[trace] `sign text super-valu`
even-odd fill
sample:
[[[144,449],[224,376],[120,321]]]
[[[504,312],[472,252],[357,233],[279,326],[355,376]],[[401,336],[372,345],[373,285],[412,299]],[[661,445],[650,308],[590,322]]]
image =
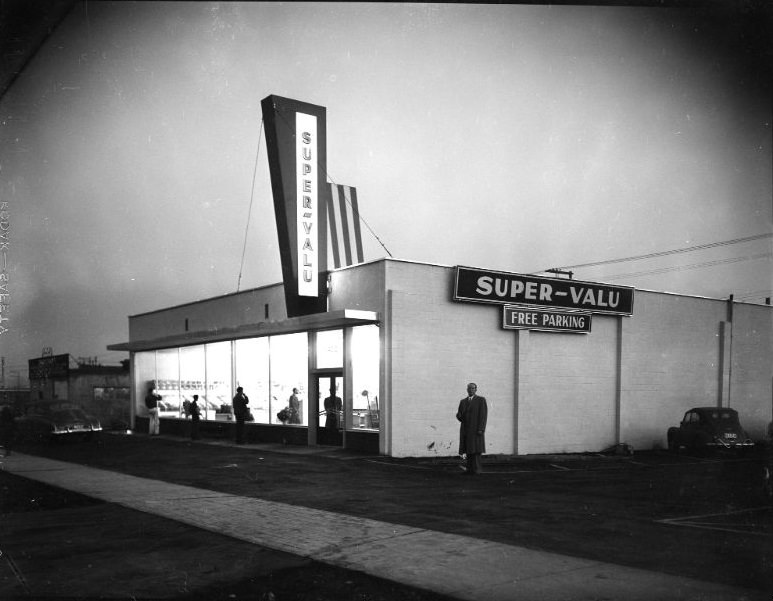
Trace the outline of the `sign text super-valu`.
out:
[[[502,304],[519,304],[582,310],[592,312],[631,315],[633,310],[633,288],[563,279],[497,272],[457,266],[454,300],[463,301]]]

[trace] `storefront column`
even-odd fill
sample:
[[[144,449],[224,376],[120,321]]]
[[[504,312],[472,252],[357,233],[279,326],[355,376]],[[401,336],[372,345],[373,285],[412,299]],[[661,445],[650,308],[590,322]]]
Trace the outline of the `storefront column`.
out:
[[[384,455],[391,456],[393,447],[392,440],[392,365],[393,361],[392,354],[392,348],[393,334],[392,330],[393,316],[393,292],[390,288],[387,292],[385,313],[380,335],[381,350],[380,385],[380,417],[379,452]]]
[[[344,423],[343,432],[343,448],[347,448],[347,433],[352,427],[352,412],[354,396],[353,385],[352,352],[352,333],[351,328],[347,327],[343,329],[343,376],[344,394],[342,399],[343,409],[343,419]]]
[[[512,432],[513,437],[512,452],[515,456],[519,454],[519,416],[521,403],[526,393],[527,385],[528,381],[527,370],[530,339],[530,331],[522,329],[515,332],[514,383],[513,429]]]
[[[129,398],[130,407],[129,414],[130,418],[129,423],[129,428],[133,433],[136,429],[136,416],[138,409],[138,393],[139,389],[137,377],[137,372],[135,362],[136,352],[130,352],[130,371],[129,378],[130,384],[130,393]]]
[[[317,390],[316,379],[311,376],[316,366],[317,361],[316,356],[316,331],[308,331],[308,342],[307,391],[307,442],[309,446],[317,446],[317,431],[319,420],[319,391]]]
[[[732,326],[732,322],[728,321],[723,321],[719,323],[719,370],[718,379],[719,383],[718,398],[718,407],[730,407],[730,387],[731,367],[732,355],[731,357]]]
[[[615,442],[619,445],[622,441],[622,389],[623,383],[622,379],[623,369],[623,343],[624,325],[626,318],[618,315],[617,320],[616,338],[615,379],[616,377],[615,386]]]

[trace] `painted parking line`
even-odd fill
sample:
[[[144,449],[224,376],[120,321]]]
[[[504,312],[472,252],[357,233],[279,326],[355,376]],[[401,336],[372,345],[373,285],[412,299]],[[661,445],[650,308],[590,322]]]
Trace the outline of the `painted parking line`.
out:
[[[761,528],[759,524],[749,524],[745,530],[744,525],[734,521],[725,522],[716,520],[760,513],[763,518],[769,515],[773,517],[773,507],[757,507],[733,511],[656,520],[656,523],[699,529],[720,531],[746,535],[770,537],[771,533],[763,524]]]

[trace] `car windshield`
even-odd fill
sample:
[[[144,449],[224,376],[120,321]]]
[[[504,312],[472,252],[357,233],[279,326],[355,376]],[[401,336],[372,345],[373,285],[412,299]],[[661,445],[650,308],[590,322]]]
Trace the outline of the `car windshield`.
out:
[[[76,406],[62,403],[62,404],[46,405],[46,404],[30,406],[26,414],[33,416],[40,416],[59,421],[83,421],[87,419],[83,410]]]

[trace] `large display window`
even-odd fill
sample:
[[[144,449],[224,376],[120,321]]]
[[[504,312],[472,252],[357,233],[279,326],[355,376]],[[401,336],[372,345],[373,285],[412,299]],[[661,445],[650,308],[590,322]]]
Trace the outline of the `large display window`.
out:
[[[308,336],[304,333],[293,334],[274,336],[270,337],[270,357],[271,403],[270,413],[271,423],[284,423],[292,425],[308,425],[307,377],[308,367]]]
[[[235,341],[234,356],[236,387],[242,387],[249,400],[248,405],[252,419],[247,420],[266,424],[270,423],[270,406],[269,338],[265,337],[239,340]]]
[[[202,419],[214,420],[219,411],[227,413],[231,403],[232,357],[232,344],[229,340],[224,342],[206,344],[206,386],[205,401],[198,404],[202,407]]]
[[[144,414],[144,397],[149,385],[154,385],[162,398],[160,405],[160,416],[185,419],[188,415],[187,407],[197,394],[203,420],[233,420],[232,399],[237,387],[242,387],[249,400],[250,420],[256,423],[309,426],[308,376],[309,364],[309,336],[306,332],[204,344],[136,353],[133,360],[139,414]],[[377,326],[359,326],[351,329],[351,364],[352,400],[346,399],[342,421],[351,429],[378,429],[380,421],[379,404],[379,330]],[[344,371],[344,330],[335,330],[316,332],[316,369]]]
[[[159,415],[163,417],[180,417],[182,406],[179,383],[180,377],[179,348],[160,350],[156,352],[156,375],[155,379],[156,389],[161,398],[158,404]]]
[[[195,394],[199,396],[198,404],[202,407],[206,407],[206,384],[205,380],[206,372],[205,349],[203,345],[179,348],[180,380],[180,405],[177,417],[187,417],[189,413],[188,408]]]
[[[379,328],[374,325],[352,327],[351,335],[352,390],[351,429],[362,429],[377,430],[380,424],[379,387],[380,352],[379,347]]]

